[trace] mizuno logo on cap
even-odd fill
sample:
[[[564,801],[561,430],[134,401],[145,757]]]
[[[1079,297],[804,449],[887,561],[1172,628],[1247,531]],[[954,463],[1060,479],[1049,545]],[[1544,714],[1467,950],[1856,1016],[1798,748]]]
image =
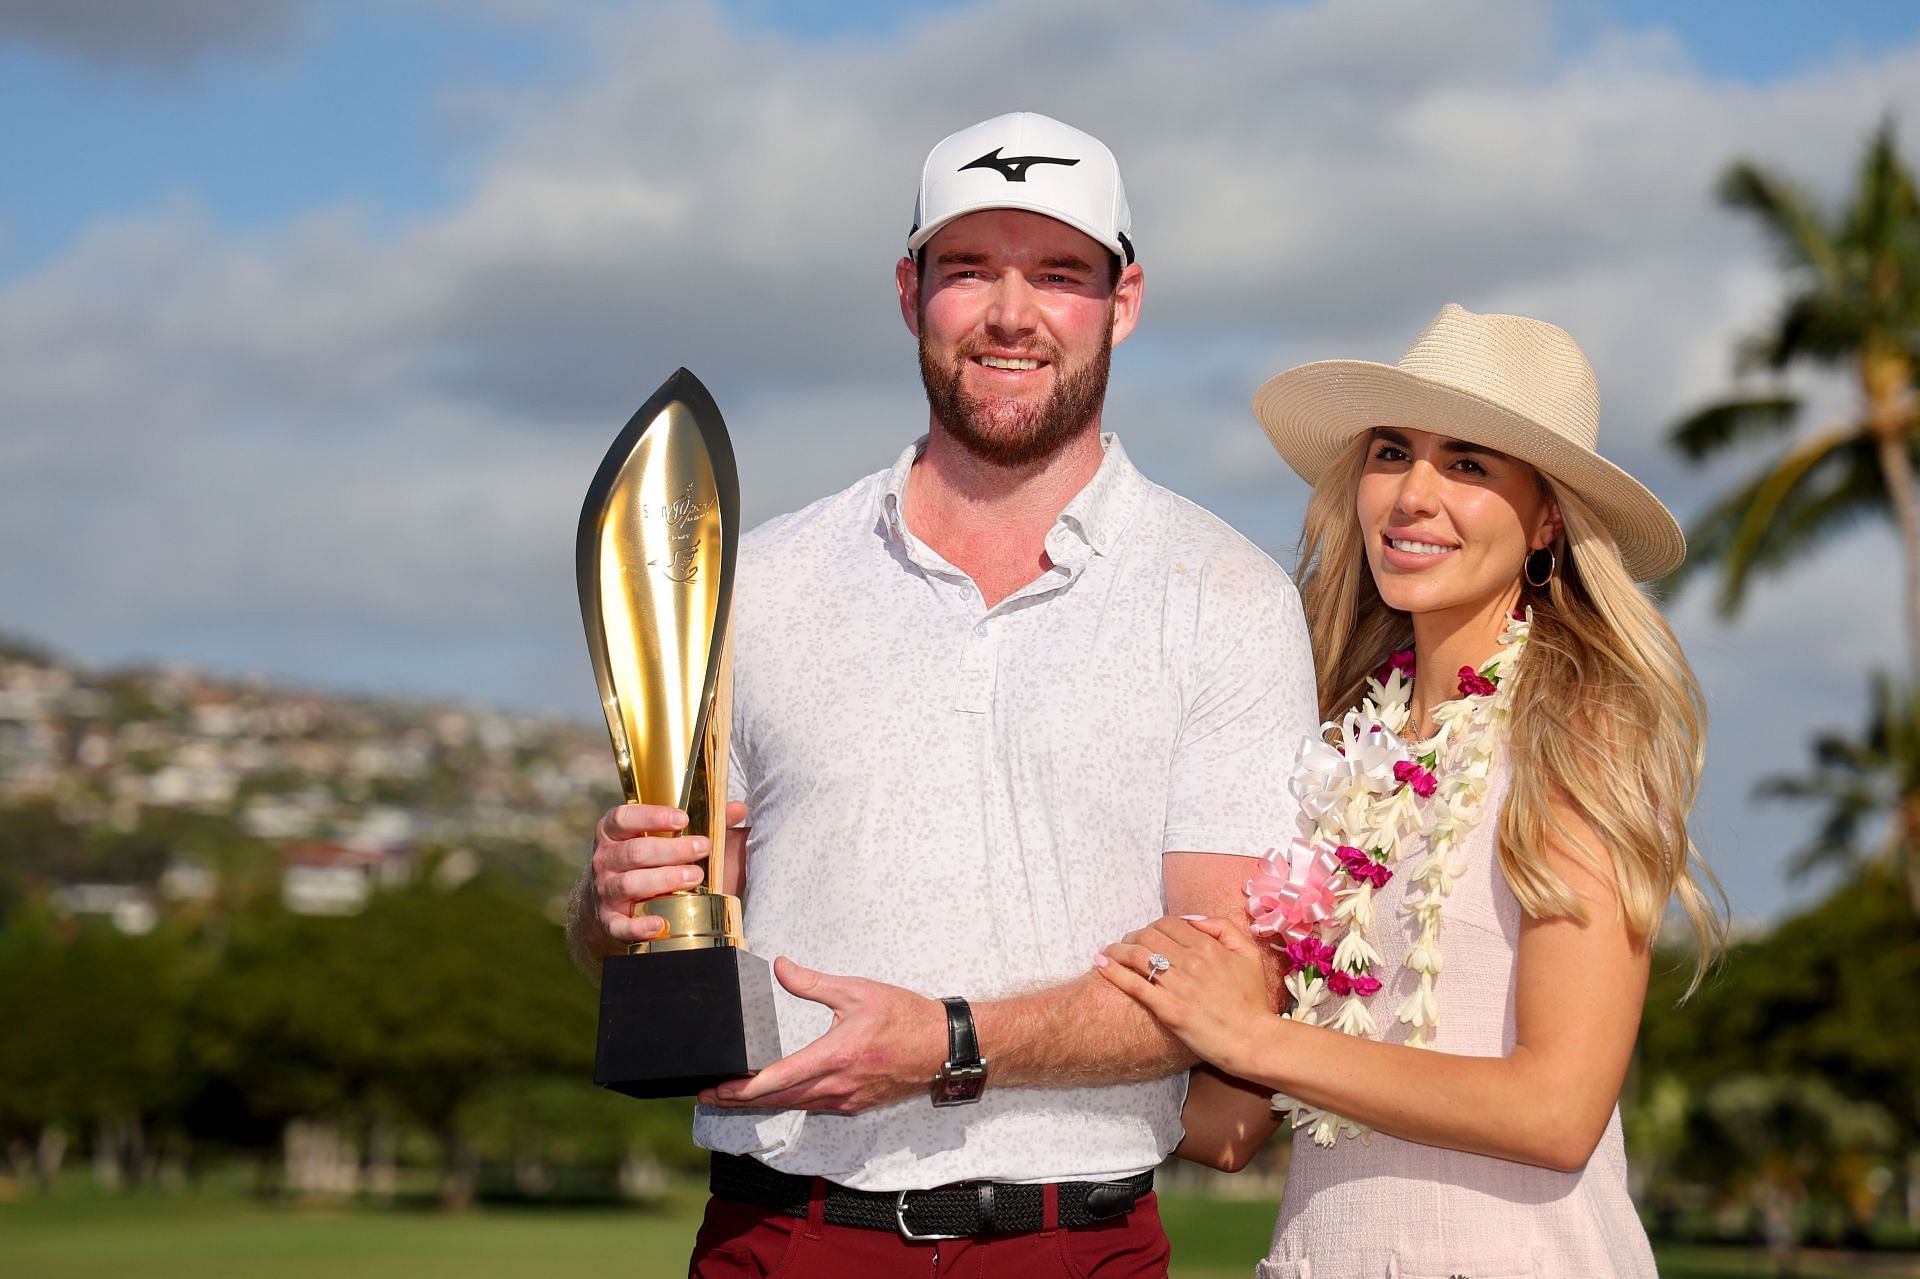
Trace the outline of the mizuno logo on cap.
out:
[[[978,168],[984,168],[996,170],[1009,182],[1024,182],[1029,168],[1037,164],[1078,165],[1079,159],[1039,156],[1001,157],[999,146],[988,153],[960,167],[959,171]]]

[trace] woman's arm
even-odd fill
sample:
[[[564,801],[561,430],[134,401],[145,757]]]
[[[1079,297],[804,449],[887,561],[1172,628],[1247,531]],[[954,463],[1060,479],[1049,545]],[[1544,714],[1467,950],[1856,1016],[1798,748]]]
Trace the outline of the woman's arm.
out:
[[[1603,1132],[1623,1083],[1644,1002],[1650,950],[1627,929],[1612,883],[1590,869],[1611,864],[1603,854],[1590,862],[1555,847],[1546,858],[1586,906],[1587,922],[1561,918],[1523,921],[1517,958],[1514,1049],[1503,1058],[1468,1057],[1363,1040],[1267,1015],[1256,949],[1212,921],[1197,926],[1169,918],[1136,935],[1137,945],[1112,947],[1102,973],[1141,1002],[1199,1055],[1225,1072],[1404,1139],[1574,1172],[1584,1166]],[[1174,966],[1151,985],[1141,977],[1147,952],[1158,950],[1172,958]],[[1597,849],[1592,831],[1569,810],[1559,814],[1571,836]],[[1449,996],[1444,976],[1438,991],[1443,1020]],[[1373,1010],[1383,1023],[1394,1014],[1390,1006]]]
[[[1174,1154],[1187,1160],[1232,1173],[1243,1169],[1271,1138],[1281,1121],[1270,1105],[1273,1089],[1226,1076],[1213,1067],[1202,1065],[1192,1071],[1182,1117],[1185,1134]]]

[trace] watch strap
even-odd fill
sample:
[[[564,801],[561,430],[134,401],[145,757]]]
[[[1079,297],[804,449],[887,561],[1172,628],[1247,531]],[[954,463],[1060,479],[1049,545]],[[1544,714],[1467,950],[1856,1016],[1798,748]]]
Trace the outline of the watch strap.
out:
[[[952,1066],[974,1065],[980,1061],[977,1033],[970,1006],[963,997],[945,997],[940,1000],[946,1010],[949,1047],[948,1061]]]
[[[940,1000],[947,1012],[949,1046],[947,1059],[932,1081],[932,1104],[937,1107],[961,1105],[977,1102],[983,1094],[987,1076],[987,1063],[980,1055],[978,1039],[970,1007],[964,998],[948,997]]]

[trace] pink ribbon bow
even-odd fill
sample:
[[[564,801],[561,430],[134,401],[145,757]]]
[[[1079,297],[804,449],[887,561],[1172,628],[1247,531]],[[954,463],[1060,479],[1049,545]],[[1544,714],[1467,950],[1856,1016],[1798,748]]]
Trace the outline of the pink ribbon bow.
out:
[[[1253,932],[1260,936],[1280,935],[1293,942],[1308,936],[1318,924],[1330,916],[1335,904],[1333,876],[1342,866],[1334,852],[1296,837],[1282,854],[1270,849],[1260,860],[1259,868],[1245,886]]]

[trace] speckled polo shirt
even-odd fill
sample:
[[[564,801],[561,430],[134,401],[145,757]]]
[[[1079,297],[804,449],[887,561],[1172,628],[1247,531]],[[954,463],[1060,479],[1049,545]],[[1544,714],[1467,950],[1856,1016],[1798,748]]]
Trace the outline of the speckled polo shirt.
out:
[[[744,908],[748,946],[828,972],[872,977],[935,997],[957,994],[978,1002],[1032,990],[1086,973],[1096,949],[1162,913],[1161,854],[1179,850],[1255,856],[1292,835],[1295,809],[1286,784],[1293,747],[1315,724],[1313,667],[1294,585],[1269,557],[1212,514],[1144,478],[1109,434],[1101,467],[1061,513],[1045,541],[1052,568],[989,610],[972,581],[910,532],[900,504],[919,444],[847,490],[758,527],[743,539],[736,591],[731,791],[752,808]],[[923,1097],[853,1116],[702,1109],[694,1133],[702,1145],[866,1189],[898,1191],[968,1179],[1069,1180],[1122,1176],[1156,1166],[1178,1141],[1185,1073],[1153,1082],[1065,1089],[992,1087],[977,1105],[936,1109]],[[784,1047],[789,1053],[825,1032],[831,1011],[777,990]]]

